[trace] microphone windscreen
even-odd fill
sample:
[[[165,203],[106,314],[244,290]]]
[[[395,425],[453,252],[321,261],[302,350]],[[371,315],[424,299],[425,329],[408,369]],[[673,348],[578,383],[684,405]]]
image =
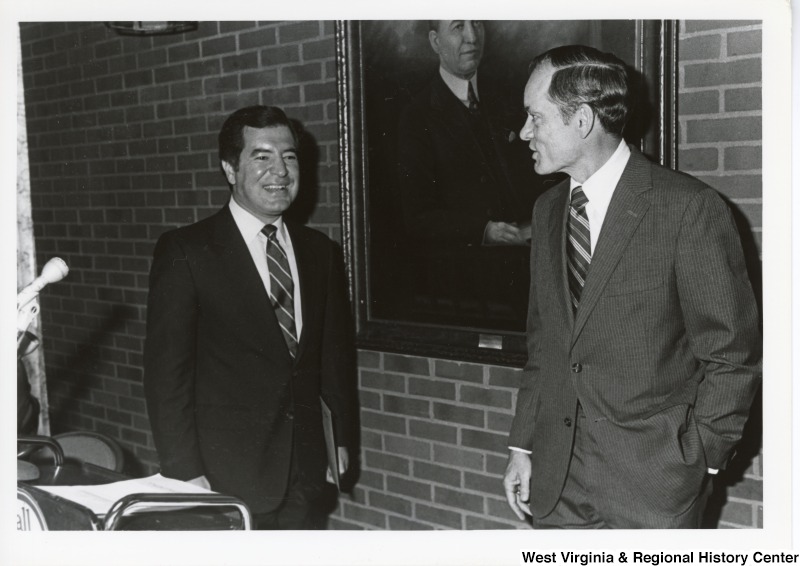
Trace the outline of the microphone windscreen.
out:
[[[40,277],[48,284],[57,282],[66,277],[69,271],[67,264],[61,258],[55,257],[47,262],[44,266]]]

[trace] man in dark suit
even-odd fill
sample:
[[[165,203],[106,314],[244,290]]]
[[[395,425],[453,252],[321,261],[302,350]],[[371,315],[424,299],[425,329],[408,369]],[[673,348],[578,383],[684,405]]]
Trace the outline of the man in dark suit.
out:
[[[483,53],[485,34],[483,22],[470,20],[432,21],[428,39],[440,62],[438,71],[429,84],[415,96],[400,119],[398,134],[399,173],[397,182],[406,232],[410,238],[430,244],[467,245],[496,244],[526,244],[528,230],[519,224],[527,225],[529,210],[524,207],[525,199],[530,201],[531,186],[522,191],[521,167],[516,167],[511,155],[516,126],[504,112],[508,107],[488,83],[479,82],[478,69]]]
[[[468,20],[430,21],[428,39],[439,60],[439,68],[430,82],[415,95],[399,117],[397,140],[398,173],[394,181],[401,221],[396,244],[400,266],[396,279],[400,296],[411,293],[426,314],[438,304],[455,305],[443,316],[457,315],[455,320],[445,319],[437,311],[430,322],[524,329],[524,313],[519,312],[527,297],[529,218],[533,202],[541,190],[541,180],[535,173],[524,146],[516,136],[519,118],[517,99],[513,105],[478,71],[483,53],[485,34],[483,22]]]
[[[571,177],[542,196],[535,204],[532,223],[531,282],[528,322],[528,362],[524,370],[509,442],[511,452],[503,483],[510,507],[521,518],[531,513],[534,528],[697,528],[710,487],[709,476],[724,468],[740,436],[761,377],[761,349],[757,309],[731,213],[717,192],[692,177],[655,165],[623,141],[622,134],[630,104],[626,67],[618,58],[584,46],[566,46],[549,51],[535,59],[523,98],[528,116],[520,136],[529,143],[538,173],[565,172]]]
[[[298,137],[292,123],[278,107],[254,106],[236,111],[226,120],[219,135],[219,156],[232,194],[228,204],[208,219],[161,235],[156,246],[150,278],[144,388],[162,475],[188,481],[241,498],[252,510],[257,528],[306,529],[310,505],[324,486],[327,461],[320,396],[336,416],[340,472],[348,468],[348,445],[353,437],[353,365],[344,282],[334,243],[318,232],[283,220],[282,216],[297,196],[299,184]]]

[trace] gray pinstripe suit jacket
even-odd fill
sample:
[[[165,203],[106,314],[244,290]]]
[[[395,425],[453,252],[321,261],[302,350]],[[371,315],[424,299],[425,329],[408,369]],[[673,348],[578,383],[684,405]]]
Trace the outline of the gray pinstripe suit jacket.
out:
[[[739,438],[761,377],[761,345],[757,309],[730,210],[714,190],[690,176],[655,165],[634,149],[609,206],[577,312],[574,316],[570,307],[566,274],[565,237],[569,188],[568,180],[550,190],[535,203],[532,222],[531,285],[528,325],[528,362],[523,373],[509,444],[532,451],[531,509],[538,518],[545,515],[556,505],[567,474],[572,445],[577,402],[584,408],[586,426],[595,426],[604,459],[589,464],[603,478],[608,497],[624,497],[666,516],[681,514],[698,496],[707,467],[723,468]]]

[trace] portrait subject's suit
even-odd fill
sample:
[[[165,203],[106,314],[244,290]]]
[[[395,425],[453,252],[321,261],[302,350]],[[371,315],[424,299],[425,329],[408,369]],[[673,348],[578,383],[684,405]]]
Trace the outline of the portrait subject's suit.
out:
[[[279,506],[289,483],[290,467],[295,465],[306,481],[322,485],[327,464],[320,404],[321,395],[335,414],[338,440],[346,447],[353,435],[353,355],[348,336],[349,318],[343,279],[334,244],[321,233],[285,221],[295,252],[302,304],[303,324],[296,359],[291,358],[260,275],[227,206],[206,220],[164,234],[156,245],[151,273],[145,356],[145,393],[162,474],[185,481],[205,474],[213,490],[242,498],[254,513],[270,512]]]
[[[739,438],[760,380],[761,345],[757,310],[731,213],[715,191],[692,177],[654,165],[634,148],[609,205],[575,315],[571,307],[567,279],[565,234],[570,192],[569,179],[543,195],[535,205],[532,224],[531,287],[528,321],[529,360],[524,371],[508,445],[530,451],[532,467],[530,503],[534,517],[544,517],[556,506],[569,471],[578,405],[602,455],[584,465],[597,479],[600,500],[624,500],[629,507],[644,506],[658,515],[677,516],[690,507],[700,494],[708,468],[723,468]]]
[[[525,222],[529,221],[530,207],[525,207],[525,201],[532,203],[533,182],[532,164],[523,144],[518,142],[512,147],[519,124],[513,124],[501,114],[505,106],[496,104],[496,99],[489,86],[479,81],[480,118],[474,118],[437,73],[428,86],[415,96],[401,117],[398,127],[398,170],[397,187],[406,234],[411,238],[438,244],[480,245],[488,221]],[[511,158],[515,148],[529,168],[528,186],[521,187],[520,169]]]

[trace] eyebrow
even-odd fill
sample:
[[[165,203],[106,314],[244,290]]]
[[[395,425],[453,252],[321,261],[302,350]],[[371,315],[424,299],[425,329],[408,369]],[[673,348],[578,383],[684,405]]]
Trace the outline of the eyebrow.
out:
[[[297,153],[296,147],[292,146],[287,148],[280,151],[273,147],[268,147],[261,146],[254,148],[251,152],[251,156],[260,153]]]

